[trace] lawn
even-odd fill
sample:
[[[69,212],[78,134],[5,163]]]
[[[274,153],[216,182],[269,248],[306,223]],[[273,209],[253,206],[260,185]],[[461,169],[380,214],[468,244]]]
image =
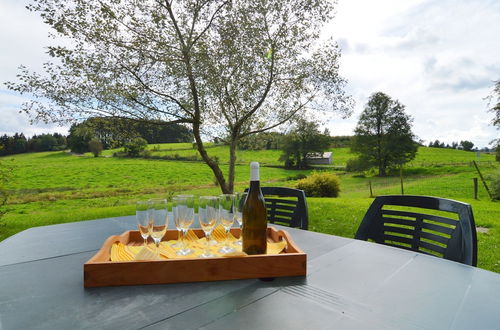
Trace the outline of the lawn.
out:
[[[117,150],[105,151],[104,156],[95,158],[90,155],[75,156],[65,152],[34,153],[3,157],[2,161],[13,169],[13,176],[8,185],[11,195],[7,209],[8,213],[2,218],[0,225],[0,241],[29,227],[133,214],[135,200],[188,192],[198,195],[217,194],[221,191],[214,183],[214,178],[209,168],[201,161],[114,158],[109,156]],[[477,159],[476,153],[454,150],[421,147],[415,160],[404,171],[404,190],[406,194],[432,195],[460,200],[472,204],[477,225],[485,231],[478,234],[479,244],[479,266],[500,273],[500,202],[490,202],[483,186],[479,186],[479,199],[474,201],[472,179],[478,176],[470,162]],[[308,198],[310,222],[310,230],[352,238],[370,202],[369,181],[374,195],[400,194],[400,176],[381,178],[371,175],[352,175],[335,168],[326,167],[322,170],[335,170],[341,181],[341,195],[337,198]],[[249,174],[248,163],[256,159],[264,165],[261,170],[262,185],[275,186],[292,186],[297,182],[294,178],[298,173],[308,174],[311,170],[297,171],[278,168],[280,150],[239,151],[236,172],[236,190],[240,191],[247,187]],[[197,156],[190,143],[152,145],[148,146],[153,154],[183,157]],[[499,174],[499,168],[494,161],[494,156],[481,154],[480,166],[486,178]],[[334,151],[334,165],[345,165],[346,161],[353,156],[347,148],[338,148]],[[227,147],[209,145],[208,152],[218,157],[221,164],[227,163],[228,155]],[[222,165],[223,170],[227,173],[227,166]]]

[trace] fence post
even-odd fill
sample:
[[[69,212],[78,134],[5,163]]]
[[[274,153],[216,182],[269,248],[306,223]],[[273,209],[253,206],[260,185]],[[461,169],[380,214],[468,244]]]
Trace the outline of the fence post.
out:
[[[475,160],[472,161],[472,162],[476,169],[483,184],[487,192],[490,199],[493,199],[489,189],[486,183]]]
[[[474,190],[474,199],[478,200],[478,178],[473,178]]]
[[[370,198],[373,198],[372,185],[371,180],[369,180],[369,186],[370,194]]]

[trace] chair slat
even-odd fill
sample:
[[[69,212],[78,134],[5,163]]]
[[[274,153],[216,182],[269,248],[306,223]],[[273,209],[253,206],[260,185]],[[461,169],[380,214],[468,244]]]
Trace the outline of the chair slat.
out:
[[[272,218],[274,222],[275,221],[287,222],[289,223],[293,220],[291,219],[293,218],[289,217],[276,216]]]
[[[445,251],[447,251],[443,247],[423,241],[420,241],[419,243],[419,247],[421,247],[434,251],[443,255],[444,255]]]
[[[398,236],[388,234],[384,234],[383,233],[382,238],[384,241],[393,241],[400,242],[412,245],[413,241],[411,238],[409,238]]]
[[[412,246],[408,246],[396,244],[385,242],[384,241],[384,245],[391,246],[396,248],[400,248],[412,251],[414,250],[410,247]]]
[[[267,196],[264,197],[264,198],[266,202],[273,202],[279,204],[288,205],[292,205],[296,206],[297,204],[297,200],[295,199],[281,199],[271,198]]]
[[[292,211],[292,212],[295,211],[296,207],[282,205],[278,205],[270,203],[266,203],[266,208],[270,208],[283,210]]]
[[[414,236],[416,231],[411,229],[398,227],[390,226],[383,226],[383,229],[384,233],[389,232],[393,233],[397,233]]]
[[[445,227],[437,225],[432,223],[428,223],[424,221],[421,226],[426,229],[432,230],[438,232],[449,235],[452,235],[455,229],[453,228]]]
[[[278,210],[274,210],[273,214],[277,216],[287,217],[291,218],[294,214],[293,212],[285,212]]]
[[[414,220],[403,219],[388,217],[382,217],[382,221],[385,223],[389,223],[403,225],[414,227],[415,227],[416,223],[416,221]]]
[[[457,220],[452,219],[445,217],[434,215],[427,214],[423,213],[417,213],[409,211],[391,210],[381,210],[382,214],[393,215],[409,217],[418,218],[422,217],[422,218],[437,222],[444,223],[451,225],[456,225],[457,221]]]
[[[427,232],[423,231],[421,232],[420,233],[420,237],[423,238],[441,243],[447,245],[449,241],[449,239],[445,237]]]

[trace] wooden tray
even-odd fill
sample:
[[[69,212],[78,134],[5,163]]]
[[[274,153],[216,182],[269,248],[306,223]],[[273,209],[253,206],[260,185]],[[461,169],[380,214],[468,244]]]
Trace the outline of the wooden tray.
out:
[[[269,241],[277,242],[283,239],[287,240],[287,248],[279,255],[255,255],[239,257],[226,257],[195,259],[175,259],[152,261],[142,261],[110,262],[110,250],[113,243],[118,242],[131,245],[142,245],[143,240],[138,231],[129,231],[122,234],[109,237],[98,252],[84,264],[84,287],[116,286],[127,285],[158,284],[241,279],[256,278],[267,278],[289,276],[301,276],[306,275],[306,267],[307,255],[295,245],[286,231],[278,230],[269,226],[267,232]],[[168,230],[163,240],[170,240],[177,239],[179,233],[175,230]],[[199,238],[204,236],[201,229],[192,229]],[[240,229],[231,229],[232,234],[239,238]]]

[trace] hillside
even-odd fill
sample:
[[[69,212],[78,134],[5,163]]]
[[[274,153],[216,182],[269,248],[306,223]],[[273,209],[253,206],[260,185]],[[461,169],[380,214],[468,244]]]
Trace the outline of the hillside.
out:
[[[188,192],[196,195],[219,194],[220,190],[214,183],[213,174],[202,161],[190,161],[151,159],[126,159],[109,157],[114,151],[106,151],[103,157],[95,158],[90,155],[75,156],[65,152],[34,153],[3,157],[2,162],[13,168],[13,176],[8,186],[11,193],[6,215],[0,221],[0,240],[28,228],[35,226],[133,214],[135,200]],[[483,186],[479,187],[479,200],[473,200],[472,179],[478,176],[470,162],[477,159],[476,153],[456,150],[421,147],[415,160],[405,169],[404,188],[406,194],[431,195],[461,200],[472,204],[478,226],[485,228],[486,233],[479,233],[480,267],[500,272],[500,203],[489,201]],[[355,231],[372,200],[369,196],[368,181],[370,181],[375,195],[400,193],[400,177],[381,178],[370,176],[362,177],[335,170],[341,180],[341,194],[339,198],[308,198],[311,230],[349,237],[353,237]],[[236,170],[236,190],[242,191],[248,184],[248,162],[256,160],[265,165],[260,173],[265,186],[292,186],[296,183],[295,176],[300,173],[308,174],[311,170],[297,171],[268,166],[282,165],[278,161],[280,150],[238,151],[239,160]],[[174,144],[150,145],[153,155],[168,156],[172,159],[197,156],[190,144]],[[492,155],[481,155],[479,159],[484,176],[498,175],[499,168]],[[344,165],[351,155],[346,148],[333,149],[335,166]],[[227,146],[210,146],[209,153],[218,156],[221,164],[228,160]]]

